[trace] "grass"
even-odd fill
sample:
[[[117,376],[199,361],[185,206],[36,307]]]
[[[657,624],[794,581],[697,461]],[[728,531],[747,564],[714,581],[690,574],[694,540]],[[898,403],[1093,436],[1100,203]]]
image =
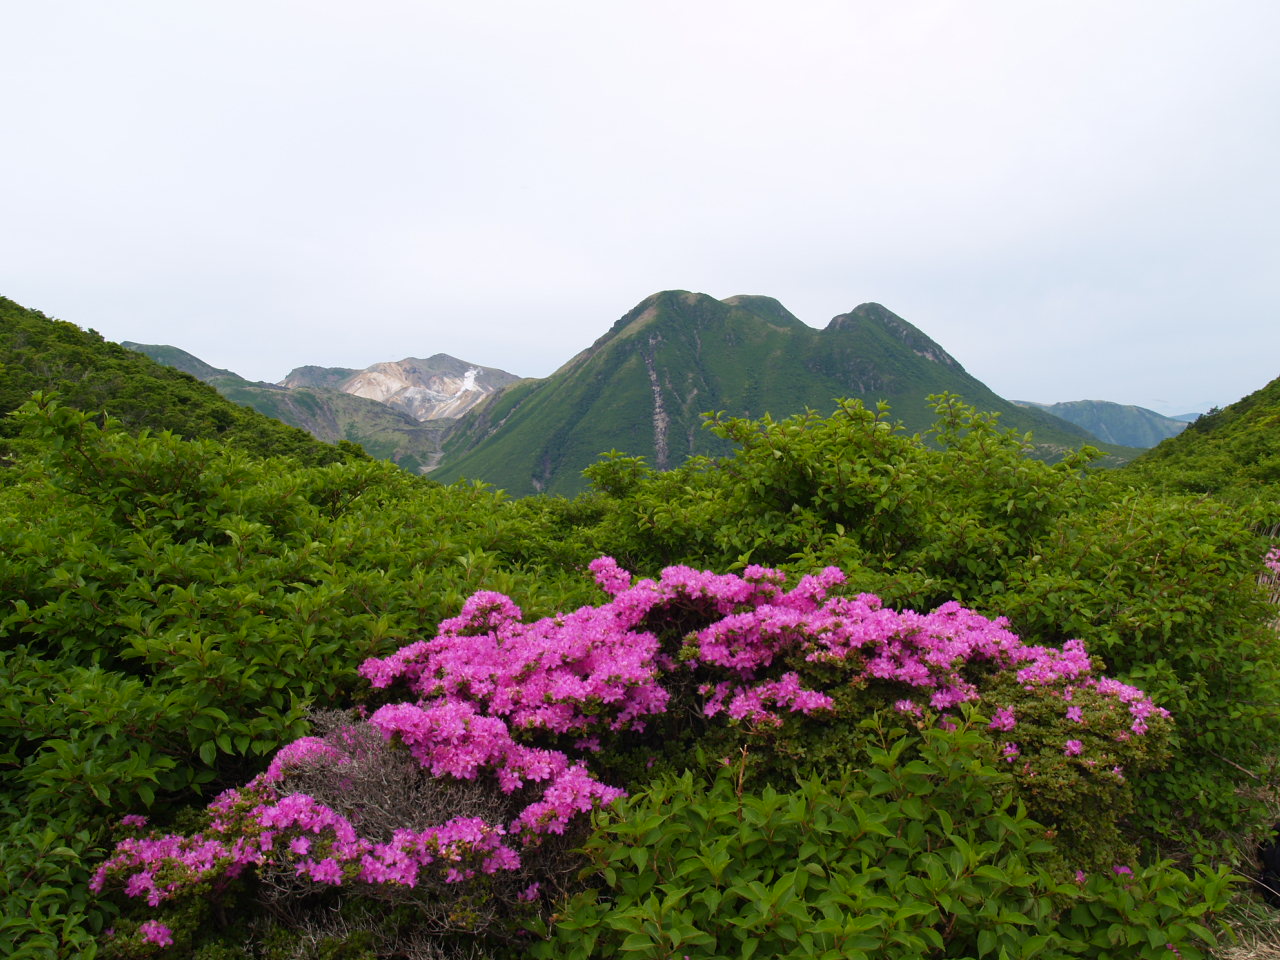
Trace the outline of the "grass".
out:
[[[1220,960],[1280,960],[1280,914],[1251,892],[1242,892],[1236,898],[1226,919],[1236,938],[1236,943],[1218,948],[1215,954]]]
[[[1215,955],[1222,960],[1280,960],[1280,911],[1266,903],[1253,890],[1243,889],[1236,897],[1229,915],[1225,918],[1236,938],[1236,943],[1219,949]],[[1267,570],[1259,578],[1260,585],[1268,592],[1270,601],[1276,605],[1280,614],[1280,573]],[[1246,838],[1240,848],[1246,853],[1241,862],[1254,862],[1254,850],[1259,838]],[[1274,819],[1280,823],[1280,797],[1273,794],[1268,798]],[[1271,531],[1270,541],[1274,543],[1280,535],[1280,526]],[[1280,615],[1273,622],[1273,627],[1280,632]]]

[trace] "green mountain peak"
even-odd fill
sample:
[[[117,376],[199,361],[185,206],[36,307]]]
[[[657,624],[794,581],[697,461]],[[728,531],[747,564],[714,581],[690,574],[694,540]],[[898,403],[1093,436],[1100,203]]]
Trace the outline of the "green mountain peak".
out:
[[[838,398],[858,398],[870,406],[885,400],[908,429],[923,430],[934,421],[925,399],[930,393],[953,392],[981,409],[1001,413],[1007,426],[1033,431],[1046,457],[1095,440],[1086,431],[1039,411],[1025,410],[995,395],[925,334],[879,304],[864,304],[832,320],[824,331],[806,326],[773,298],[745,295],[718,300],[701,293],[673,290],[649,295],[619,319],[608,332],[549,377],[513,385],[461,419],[446,440],[441,465],[431,476],[446,481],[465,477],[486,480],[518,496],[533,492],[574,493],[585,485],[580,472],[611,448],[642,456],[659,469],[676,466],[690,456],[728,454],[731,445],[701,428],[706,411],[725,411],[735,416],[780,418],[809,409],[829,410]]]
[[[918,356],[963,373],[963,367],[938,344],[916,327],[878,303],[868,302],[859,305],[848,313],[834,317],[826,327],[825,332],[850,334],[870,339],[888,336],[900,342]]]

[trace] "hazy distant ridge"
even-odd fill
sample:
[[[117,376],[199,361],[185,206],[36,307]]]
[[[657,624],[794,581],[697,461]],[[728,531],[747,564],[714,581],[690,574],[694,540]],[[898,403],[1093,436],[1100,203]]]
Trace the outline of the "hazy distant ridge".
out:
[[[1040,409],[1087,430],[1103,442],[1146,449],[1153,447],[1168,437],[1176,435],[1187,427],[1187,421],[1180,418],[1171,418],[1142,407],[1105,401],[1080,400],[1047,404],[1030,401],[1016,401],[1021,405]]]
[[[424,423],[391,406],[325,386],[287,386],[247,380],[230,371],[217,368],[174,346],[125,343],[121,345],[203,380],[218,390],[224,397],[280,421],[301,428],[318,439],[331,443],[343,440],[361,444],[371,456],[394,461],[408,471],[420,473],[434,466],[439,461],[442,438],[451,421]],[[323,384],[335,379],[329,368],[311,367],[310,383]]]

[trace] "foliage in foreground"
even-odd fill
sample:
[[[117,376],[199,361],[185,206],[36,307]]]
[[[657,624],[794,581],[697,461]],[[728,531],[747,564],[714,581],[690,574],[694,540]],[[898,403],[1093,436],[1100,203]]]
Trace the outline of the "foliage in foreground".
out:
[[[690,775],[667,777],[607,810],[586,846],[594,885],[566,905],[547,942],[534,945],[534,958],[577,960],[621,955],[649,958],[805,958],[1029,957],[1198,958],[1215,940],[1212,919],[1228,902],[1232,881],[1226,868],[1185,873],[1166,862],[1135,869],[1120,863],[1064,880],[1045,867],[1055,859],[1047,828],[1028,817],[979,732],[968,726],[958,730],[875,728],[855,769],[801,782],[791,790],[743,791],[739,772],[728,766],[710,786]]]
[[[0,821],[0,950],[89,951],[88,939],[110,920],[86,895],[90,869],[106,854],[107,824],[125,813],[146,813],[164,823],[211,793],[263,770],[272,751],[307,732],[307,708],[349,707],[361,685],[355,669],[369,655],[388,653],[461,605],[464,596],[484,585],[510,590],[530,606],[547,612],[586,598],[554,572],[517,578],[505,554],[504,498],[475,486],[444,487],[412,478],[392,465],[364,460],[309,467],[287,459],[258,460],[231,446],[164,435],[132,436],[115,422],[42,400],[22,413],[26,442],[39,454],[0,485],[0,594]]]
[[[24,414],[29,464],[0,481],[0,582],[8,605],[0,616],[0,812],[6,827],[0,842],[0,951],[20,956],[93,955],[97,930],[117,925],[116,950],[131,936],[108,902],[88,898],[88,873],[107,854],[109,821],[147,812],[161,832],[199,830],[199,808],[215,790],[262,773],[273,750],[306,731],[306,709],[385,705],[357,679],[360,661],[433,636],[430,625],[456,613],[469,593],[484,588],[509,594],[534,617],[582,604],[592,596],[574,570],[605,551],[647,575],[676,562],[739,572],[760,561],[799,573],[840,565],[859,591],[876,592],[889,608],[931,609],[955,599],[990,617],[1005,614],[1024,643],[1054,648],[1084,636],[1101,670],[1143,690],[1173,714],[1174,730],[1133,744],[1155,750],[1124,764],[1136,811],[1110,821],[1079,815],[1150,847],[1171,836],[1221,851],[1221,834],[1256,824],[1257,810],[1237,790],[1276,748],[1276,640],[1264,625],[1274,615],[1255,585],[1262,542],[1247,532],[1255,517],[1243,506],[1147,493],[1086,472],[1080,458],[1052,467],[1027,459],[1021,441],[948,400],[932,446],[896,432],[883,416],[847,404],[834,417],[736,425],[736,456],[661,474],[617,458],[593,470],[597,493],[569,501],[542,497],[513,502],[475,486],[439,487],[375,463],[306,468],[286,460],[255,460],[222,446],[162,436],[128,437],[112,422],[45,404]],[[202,957],[243,956],[240,944],[209,932],[250,919],[263,955],[393,956],[442,948],[411,905],[351,901],[337,914],[323,911],[325,888],[274,922],[256,906],[265,895],[257,874],[234,880],[220,899],[192,893],[174,931],[200,931]],[[699,767],[693,745],[737,758],[746,728],[698,713],[697,688],[677,688],[692,709],[653,716],[648,732],[610,733],[586,760],[606,783],[640,791],[652,777]],[[818,725],[784,711],[782,728],[755,728],[742,796],[795,792],[795,779],[860,762],[857,722],[877,706],[856,693]],[[1061,829],[1070,803],[1053,813],[1053,777],[1037,777],[1040,797],[999,750],[1016,742],[1022,759],[1075,771],[1090,742],[1069,734],[1066,700],[1029,697],[1014,706],[1018,740],[990,730],[998,767],[1046,829]],[[1127,897],[1168,882],[1151,896],[1194,919],[1197,893],[1148,856]],[[528,909],[556,910],[563,863],[551,857],[536,869],[549,877]],[[498,790],[490,822],[511,821],[526,802]],[[1066,779],[1071,804],[1088,798],[1085,785],[1122,786],[1100,777]],[[294,769],[291,783],[337,805],[342,791],[325,792]],[[1110,907],[1096,906],[1094,938],[1109,936]],[[1173,761],[1163,772],[1146,770],[1168,743]],[[377,756],[403,770],[404,747]],[[817,690],[833,679],[797,669]],[[574,740],[547,746],[577,757]],[[1094,795],[1095,806],[1123,794]],[[1106,864],[1085,885],[1105,880]]]
[[[641,787],[654,760],[697,762],[706,746],[740,746],[739,798],[752,751],[763,754],[752,783],[776,779],[796,762],[805,731],[837,739],[838,768],[871,756],[873,763],[842,789],[874,825],[868,830],[910,854],[882,888],[850,886],[838,895],[878,905],[911,892],[922,909],[900,914],[874,939],[947,956],[1022,916],[1024,893],[1038,898],[1033,930],[1064,921],[1051,895],[1071,865],[1107,870],[1123,849],[1118,820],[1130,806],[1130,790],[1160,751],[1144,745],[1168,734],[1167,715],[1135,689],[1097,675],[1078,641],[1061,650],[1025,646],[1006,630],[951,603],[928,617],[883,610],[874,596],[829,597],[843,575],[831,568],[787,589],[777,571],[750,567],[743,578],[670,567],[658,581],[633,579],[604,557],[592,567],[610,602],[526,624],[507,597],[481,591],[438,634],[360,668],[378,688],[403,683],[417,699],[385,703],[363,722],[339,723],[327,737],[302,739],[281,750],[266,773],[212,803],[198,832],[126,839],[96,875],[93,888],[148,907],[126,911],[109,952],[129,957],[149,947],[185,949],[213,931],[191,926],[191,903],[218,902],[245,877],[257,882],[278,918],[284,909],[304,918],[378,901],[401,905],[423,926],[447,936],[470,932],[511,949],[566,883],[563,839],[583,829],[583,817],[623,796],[606,778]],[[996,871],[959,899],[932,887],[941,875],[918,819],[945,825],[943,836],[975,866],[989,857]],[[1025,814],[985,824],[1025,801],[1055,819],[1019,830]],[[854,847],[865,886],[882,876],[867,864],[884,860],[889,849]],[[867,725],[865,717],[911,717],[920,737]],[[1168,911],[1201,910],[1192,884]],[[1034,858],[1018,865],[1013,893],[1000,866],[1010,858]],[[902,775],[897,784],[876,775],[877,759]],[[658,847],[678,842],[675,835],[645,837]],[[935,933],[900,939],[911,924]],[[876,946],[857,937],[839,949]],[[921,926],[928,902],[942,909]],[[1193,924],[1183,935],[1208,936]],[[690,943],[708,946],[705,932]]]

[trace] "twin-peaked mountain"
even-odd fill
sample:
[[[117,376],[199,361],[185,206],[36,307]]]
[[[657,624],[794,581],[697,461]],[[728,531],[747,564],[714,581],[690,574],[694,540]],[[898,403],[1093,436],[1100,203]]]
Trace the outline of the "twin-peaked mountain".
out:
[[[1000,413],[1004,425],[1035,432],[1036,442],[1047,456],[1095,440],[1086,431],[1034,409],[1022,408],[997,396],[924,333],[878,304],[869,303],[836,317],[821,331],[803,324],[774,298],[738,295],[721,301],[700,293],[668,291],[650,296],[617,321],[606,334],[546,379],[517,382],[468,414],[446,438],[442,465],[431,475],[443,480],[478,476],[517,495],[538,491],[570,494],[582,488],[581,470],[611,448],[642,456],[659,468],[677,465],[690,455],[726,453],[730,445],[702,428],[704,411],[723,411],[736,416],[781,418],[809,408],[829,413],[838,397],[856,397],[871,405],[884,399],[909,430],[924,430],[934,419],[924,399],[929,393],[954,392],[979,409]]]
[[[252,383],[170,347],[129,345],[214,384],[225,396],[308,430],[321,439],[358,441],[371,453],[446,482],[460,478],[481,479],[517,495],[541,492],[573,494],[585,486],[581,471],[611,449],[641,456],[658,468],[677,466],[689,456],[727,454],[731,445],[703,428],[705,412],[722,411],[731,416],[781,418],[810,409],[829,413],[837,398],[859,398],[870,407],[883,400],[910,431],[925,430],[934,420],[925,396],[950,391],[982,411],[1000,413],[1002,425],[1033,433],[1039,455],[1052,459],[1067,449],[1098,441],[1087,431],[1039,410],[1018,405],[995,395],[926,334],[878,304],[868,303],[836,317],[823,329],[809,328],[772,297],[738,295],[720,301],[702,293],[666,291],[648,297],[612,325],[608,332],[545,379],[526,379],[443,355],[354,368],[298,367],[279,384]]]

